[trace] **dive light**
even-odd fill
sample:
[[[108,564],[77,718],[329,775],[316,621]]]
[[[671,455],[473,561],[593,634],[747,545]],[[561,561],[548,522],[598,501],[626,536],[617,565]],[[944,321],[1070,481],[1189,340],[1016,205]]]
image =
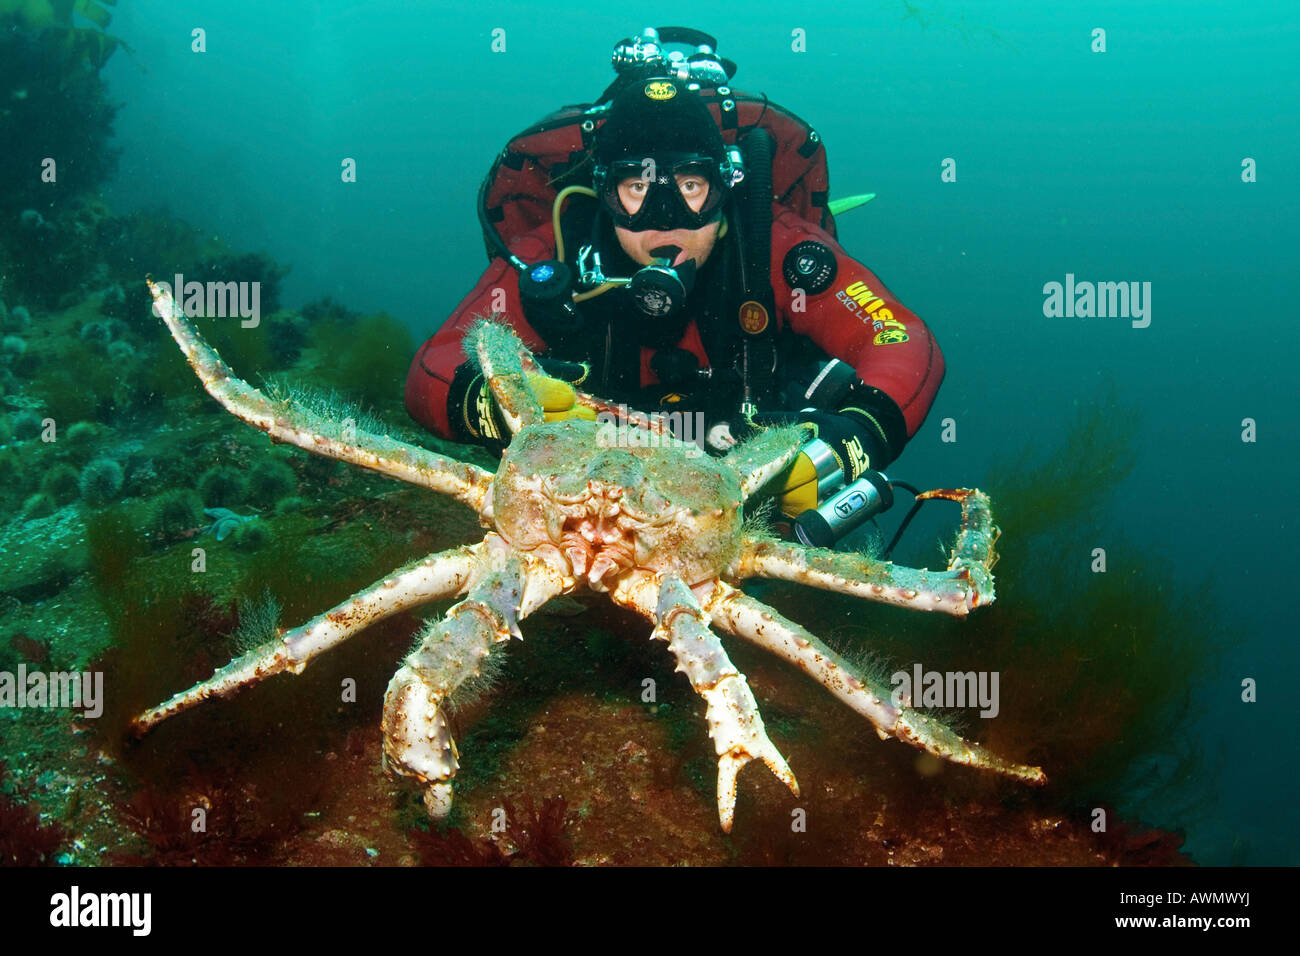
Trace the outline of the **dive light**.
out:
[[[867,470],[845,486],[842,468],[829,445],[821,439],[814,439],[803,447],[803,453],[808,455],[817,471],[818,507],[809,509],[796,516],[794,530],[799,541],[804,545],[828,548],[873,517],[889,509],[894,503],[893,489],[887,476],[876,470]]]

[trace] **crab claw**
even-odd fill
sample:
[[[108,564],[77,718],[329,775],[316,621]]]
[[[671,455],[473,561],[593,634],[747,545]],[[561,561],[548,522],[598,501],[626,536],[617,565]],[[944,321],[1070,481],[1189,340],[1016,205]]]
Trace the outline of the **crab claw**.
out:
[[[710,732],[719,753],[717,796],[720,825],[728,834],[733,826],[737,776],[740,770],[753,759],[762,760],[775,776],[785,784],[795,796],[799,795],[798,784],[784,757],[767,736],[751,692],[742,674],[725,678],[719,686],[703,693],[707,700]],[[716,694],[723,699],[717,702],[711,694]]]
[[[436,820],[444,820],[449,815],[453,799],[453,789],[450,781],[431,783],[425,789],[423,800],[430,817]]]
[[[733,826],[737,775],[740,769],[755,757],[743,752],[739,753],[732,751],[719,757],[719,767],[717,793],[720,826],[725,833],[730,833]],[[798,784],[788,766],[780,754],[776,752],[775,759],[764,757],[764,761],[771,770],[791,791],[795,796],[799,795]]]
[[[665,578],[660,590],[656,610],[657,625],[652,637],[666,641],[677,662],[676,670],[685,674],[695,690],[706,701],[706,718],[719,760],[717,796],[720,823],[724,832],[730,832],[734,818],[737,774],[746,764],[755,759],[761,760],[797,797],[799,793],[797,782],[785,759],[767,736],[756,702],[745,678],[730,661],[717,636],[710,630],[708,618],[691,591],[678,577]]]

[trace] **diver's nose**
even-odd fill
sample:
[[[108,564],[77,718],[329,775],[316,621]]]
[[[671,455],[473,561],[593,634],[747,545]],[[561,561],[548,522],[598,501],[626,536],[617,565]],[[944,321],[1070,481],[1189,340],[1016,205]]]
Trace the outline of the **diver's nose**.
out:
[[[651,195],[645,200],[647,204],[645,224],[645,228],[661,231],[668,231],[674,228],[676,218],[672,209],[671,198],[666,189],[660,188],[651,191]]]

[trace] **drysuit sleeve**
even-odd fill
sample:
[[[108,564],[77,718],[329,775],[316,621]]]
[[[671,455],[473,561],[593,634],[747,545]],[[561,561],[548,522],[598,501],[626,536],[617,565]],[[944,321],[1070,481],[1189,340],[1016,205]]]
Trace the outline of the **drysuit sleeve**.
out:
[[[903,306],[872,272],[848,255],[829,234],[786,209],[774,210],[773,243],[773,287],[777,307],[787,328],[812,340],[826,354],[851,366],[858,380],[844,399],[845,407],[826,410],[848,414],[879,435],[887,462],[897,458],[908,440],[919,430],[934,400],[945,373],[944,359],[934,336],[920,318]]]
[[[462,301],[440,329],[420,347],[408,372],[404,394],[407,411],[421,426],[443,438],[470,443],[481,443],[482,437],[474,423],[475,417],[465,394],[470,381],[477,373],[468,362],[462,343],[466,330],[480,317],[488,317],[499,310],[528,347],[535,352],[545,351],[547,345],[524,320],[516,271],[505,259],[495,258],[474,288]],[[512,252],[526,262],[534,262],[551,257],[550,226],[546,225],[516,241],[511,247]]]

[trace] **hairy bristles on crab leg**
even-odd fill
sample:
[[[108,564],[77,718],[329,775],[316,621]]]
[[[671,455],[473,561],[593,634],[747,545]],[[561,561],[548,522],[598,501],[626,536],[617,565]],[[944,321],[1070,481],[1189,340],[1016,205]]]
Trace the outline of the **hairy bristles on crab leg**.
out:
[[[881,738],[893,737],[949,761],[1004,774],[1035,785],[1046,784],[1047,777],[1040,768],[1012,763],[965,739],[935,719],[908,707],[895,707],[891,701],[891,692],[864,675],[856,674],[850,665],[805,629],[783,617],[777,611],[720,581],[706,606],[716,625],[726,632],[749,641],[794,664],[873,724]]]
[[[808,435],[807,429],[800,426],[768,427],[728,452],[724,461],[740,475],[742,499],[746,501],[792,464],[797,458]]]
[[[502,330],[503,315],[495,314],[476,323],[466,335],[464,348],[477,362],[512,433],[517,433],[521,428],[544,420],[544,414],[529,390],[521,373],[547,374],[527,349],[520,351],[518,339],[512,330]],[[672,434],[666,417],[652,415],[631,409],[626,404],[611,402],[575,388],[575,404],[591,409],[599,415],[606,414],[631,426],[661,435]]]
[[[465,338],[464,347],[467,353],[476,358],[483,375],[512,434],[529,425],[543,423],[545,419],[542,407],[527,385],[523,357],[526,353],[514,332],[499,321],[484,320],[475,323]],[[528,364],[531,369],[537,369],[536,363],[528,355]]]
[[[462,593],[468,586],[487,546],[482,543],[428,556],[410,564],[299,627],[282,633],[278,638],[252,650],[217,670],[213,676],[136,717],[130,725],[135,735],[142,735],[164,720],[215,696],[226,696],[281,672],[300,674],[310,661],[372,625],[394,614],[436,600]]]
[[[787,580],[917,610],[936,611],[964,617],[971,609],[993,603],[994,589],[990,570],[996,559],[994,545],[999,533],[992,520],[987,496],[974,489],[925,492],[920,498],[944,498],[962,503],[962,526],[945,572],[908,568],[858,554],[802,547],[768,538],[746,539],[740,554],[730,570],[735,579],[762,577]]]
[[[472,587],[467,597],[426,630],[418,647],[410,654],[390,682],[385,699],[383,722],[385,760],[390,771],[415,778],[425,788],[424,801],[430,815],[441,819],[451,809],[452,780],[458,768],[458,754],[448,725],[445,702],[463,682],[477,676],[493,646],[519,636],[518,622],[564,590],[565,581],[538,559],[506,555],[498,537],[498,566]]]
[[[313,453],[351,463],[406,482],[446,494],[468,505],[482,516],[490,515],[491,474],[471,464],[463,463],[383,435],[377,435],[324,418],[291,401],[275,401],[238,378],[175,305],[171,292],[150,280],[146,281],[154,300],[156,313],[161,316],[206,390],[238,418],[267,433],[272,440],[291,444]]]

